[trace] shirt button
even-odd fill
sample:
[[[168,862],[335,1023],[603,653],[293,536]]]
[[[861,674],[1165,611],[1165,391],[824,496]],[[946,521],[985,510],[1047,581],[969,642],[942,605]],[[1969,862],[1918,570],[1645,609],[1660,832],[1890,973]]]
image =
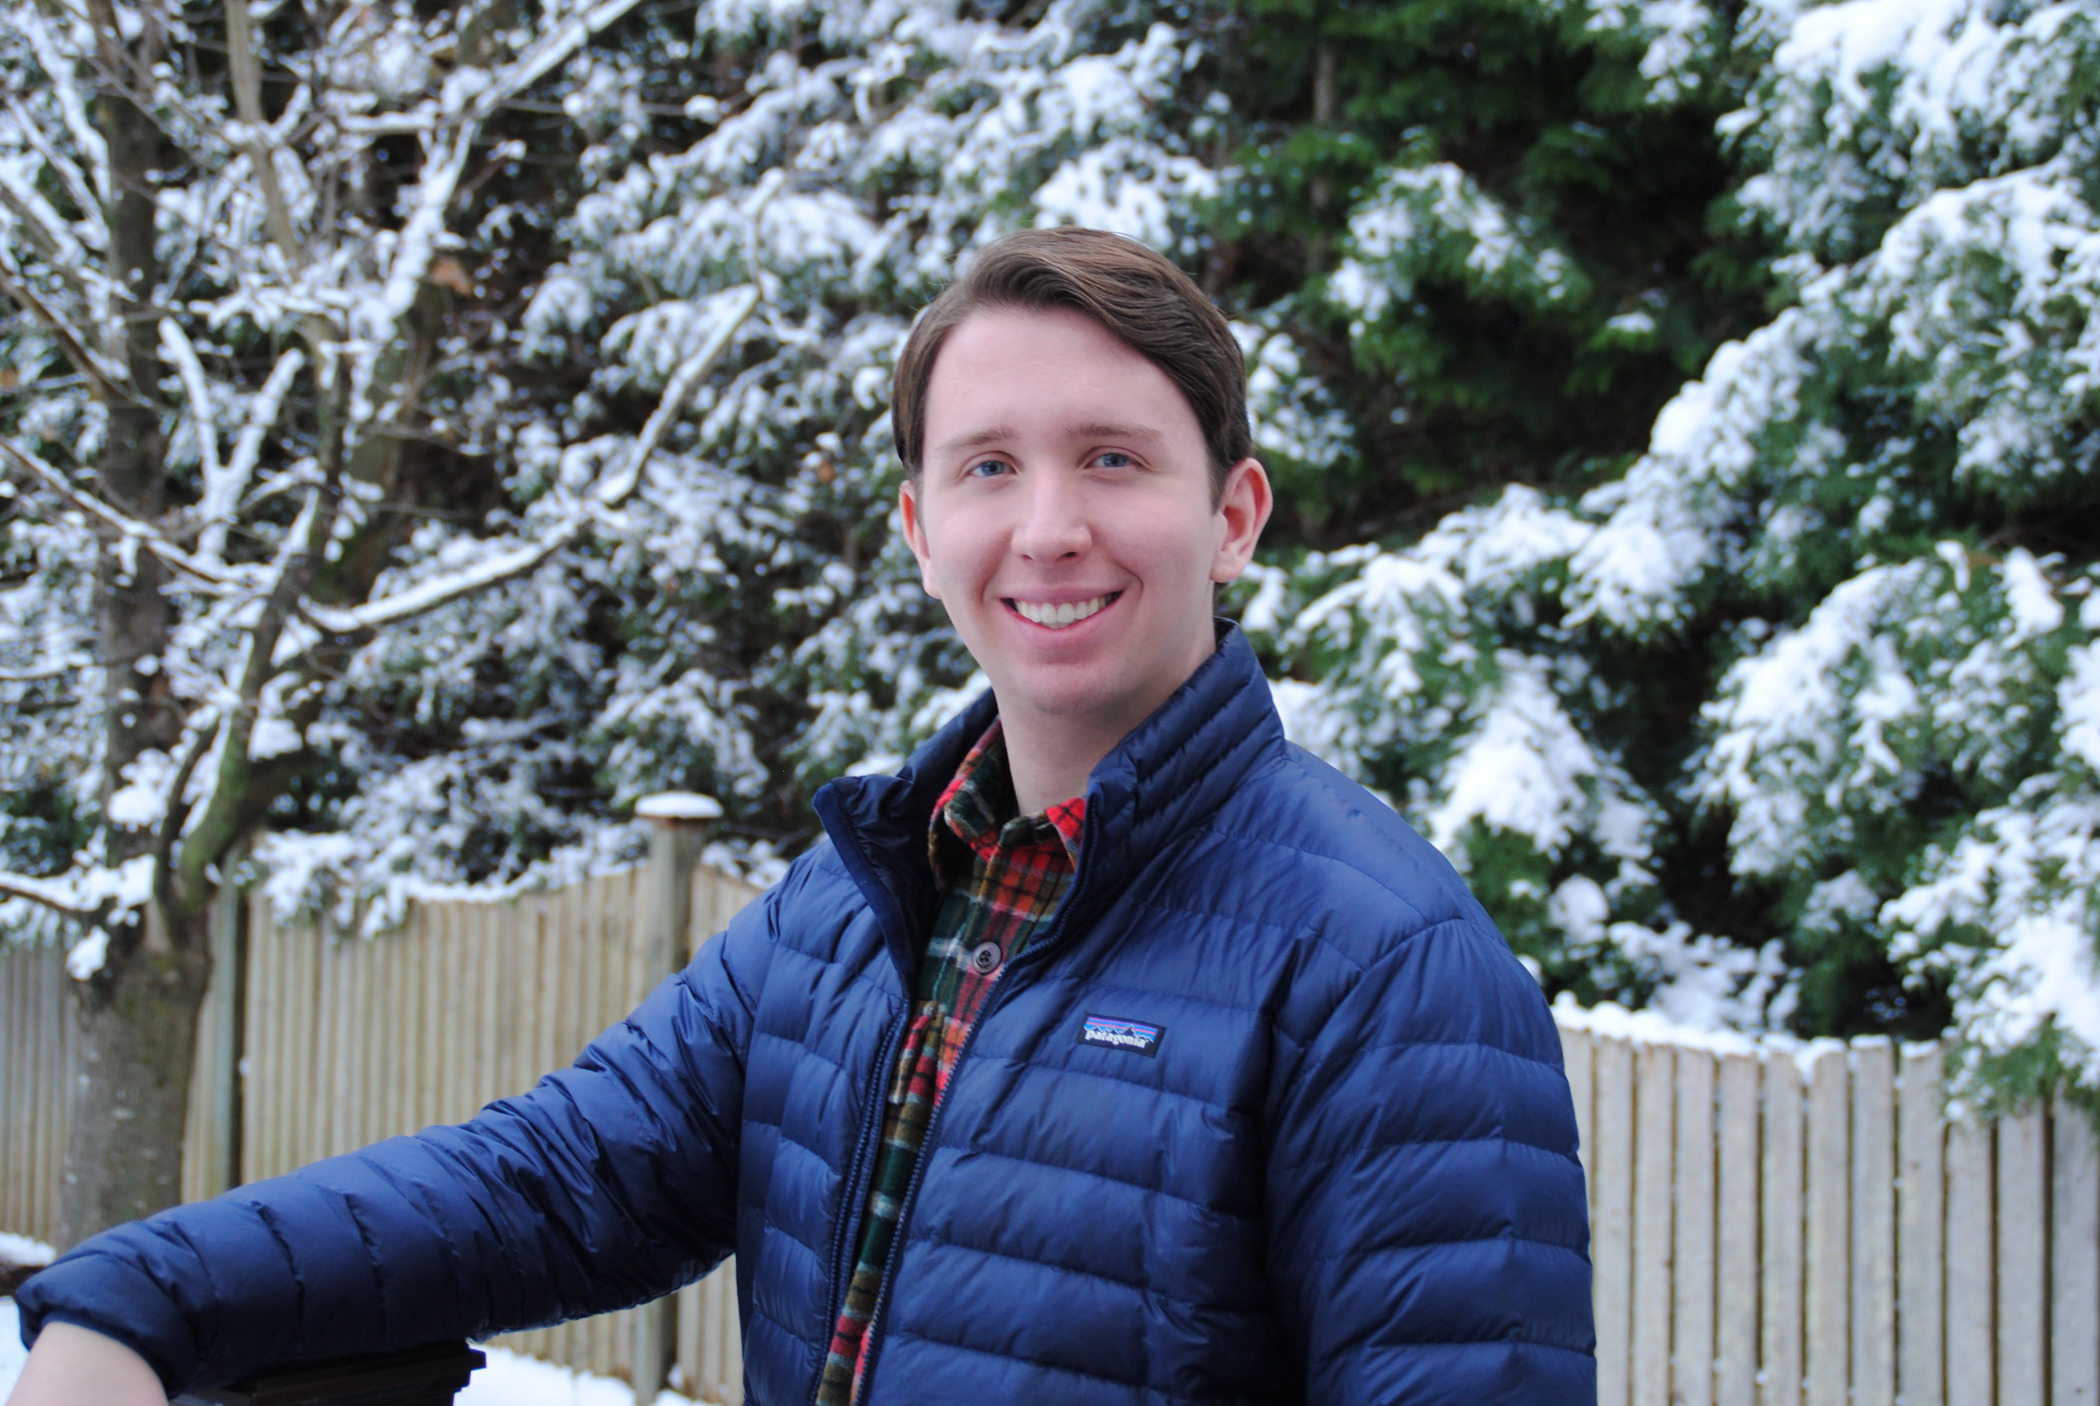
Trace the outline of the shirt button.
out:
[[[970,955],[970,963],[975,972],[980,975],[988,975],[997,969],[1003,960],[1003,952],[997,943],[987,941],[975,947]]]

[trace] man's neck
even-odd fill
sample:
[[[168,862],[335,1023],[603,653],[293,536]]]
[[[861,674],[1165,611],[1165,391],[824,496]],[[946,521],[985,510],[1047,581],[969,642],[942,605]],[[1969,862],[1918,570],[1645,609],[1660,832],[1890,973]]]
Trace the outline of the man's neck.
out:
[[[1001,723],[1019,815],[1039,814],[1054,804],[1084,795],[1093,767],[1119,743],[1129,729],[1113,723],[1089,727],[1078,719],[1036,716],[1022,710],[1010,714],[1002,708]]]

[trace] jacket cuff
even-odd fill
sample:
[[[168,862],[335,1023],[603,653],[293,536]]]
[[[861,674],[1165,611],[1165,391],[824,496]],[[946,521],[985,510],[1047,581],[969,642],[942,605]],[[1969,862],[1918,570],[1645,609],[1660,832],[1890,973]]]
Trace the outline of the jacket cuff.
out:
[[[191,1384],[199,1367],[189,1324],[167,1292],[139,1268],[91,1251],[78,1257],[64,1257],[26,1282],[16,1296],[23,1342],[30,1346],[44,1327],[53,1322],[68,1323],[111,1338],[138,1353],[154,1371],[171,1399]]]

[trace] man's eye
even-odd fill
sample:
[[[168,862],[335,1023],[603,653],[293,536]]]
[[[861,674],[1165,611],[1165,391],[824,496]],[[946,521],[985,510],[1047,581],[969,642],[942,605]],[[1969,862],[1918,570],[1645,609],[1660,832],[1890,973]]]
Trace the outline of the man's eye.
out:
[[[966,476],[988,478],[1013,473],[1013,467],[1009,462],[996,459],[990,459],[976,463],[966,470]]]
[[[1115,469],[1135,466],[1134,457],[1119,451],[1108,451],[1096,456],[1094,463],[1101,467]]]

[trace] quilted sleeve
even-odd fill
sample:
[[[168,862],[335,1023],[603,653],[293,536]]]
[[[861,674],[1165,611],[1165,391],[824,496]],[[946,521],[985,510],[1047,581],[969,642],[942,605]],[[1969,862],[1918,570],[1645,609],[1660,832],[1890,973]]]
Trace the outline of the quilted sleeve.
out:
[[[704,1273],[733,1249],[738,1141],[751,1017],[773,948],[778,889],[750,907],[622,1022],[599,1036],[569,1068],[455,1126],[433,1127],[114,1229],[84,1242],[27,1283],[18,1297],[26,1340],[49,1320],[73,1322],[128,1343],[153,1365],[171,1395],[191,1386],[224,1383],[262,1364],[363,1354],[550,1323],[648,1301]]]
[[[1482,918],[1460,917],[1412,933],[1359,975],[1309,1044],[1273,1114],[1269,1166],[1270,1269],[1285,1328],[1304,1366],[1307,1400],[1317,1406],[1428,1406],[1432,1403],[1578,1406],[1596,1401],[1587,1210],[1572,1104],[1549,1011],[1536,985]]]

